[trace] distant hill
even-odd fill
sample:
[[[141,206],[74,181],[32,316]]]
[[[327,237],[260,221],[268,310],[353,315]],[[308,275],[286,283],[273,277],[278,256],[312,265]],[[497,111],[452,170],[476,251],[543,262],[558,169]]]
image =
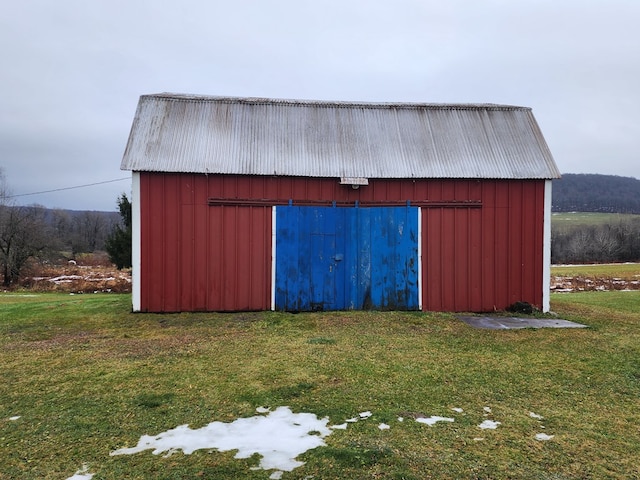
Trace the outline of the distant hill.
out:
[[[625,177],[609,175],[591,174],[563,174],[561,179],[553,181],[552,212],[569,212],[573,211],[586,212],[629,213],[640,214],[640,180],[632,177]]]

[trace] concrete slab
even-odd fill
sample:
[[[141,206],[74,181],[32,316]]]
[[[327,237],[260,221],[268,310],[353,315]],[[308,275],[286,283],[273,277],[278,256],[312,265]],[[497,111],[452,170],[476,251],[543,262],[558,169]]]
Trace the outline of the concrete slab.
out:
[[[588,326],[565,320],[558,319],[523,318],[513,317],[483,316],[458,316],[457,318],[471,326],[478,328],[491,329],[511,329],[534,328],[586,328]]]

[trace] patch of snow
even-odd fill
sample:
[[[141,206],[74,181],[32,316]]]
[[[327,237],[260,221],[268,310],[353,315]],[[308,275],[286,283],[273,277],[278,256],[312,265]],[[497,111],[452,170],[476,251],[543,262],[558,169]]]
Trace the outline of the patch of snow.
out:
[[[484,441],[484,438],[482,437],[476,437],[472,440],[477,441]]]
[[[385,430],[390,429],[390,426],[384,423],[382,423],[377,427],[381,430]]]
[[[558,267],[562,268],[567,267],[593,267],[593,264],[552,264],[552,267]],[[634,262],[623,262],[621,263],[607,263],[597,264],[599,265],[606,266],[627,265],[635,265],[638,263]]]
[[[284,472],[282,471],[274,471],[269,477],[269,479],[274,480],[279,480],[281,479]]]
[[[110,453],[111,456],[135,454],[151,448],[154,455],[180,450],[188,454],[200,449],[215,449],[222,452],[233,450],[238,450],[234,458],[248,458],[257,453],[261,458],[259,466],[265,470],[291,471],[305,463],[294,459],[299,455],[311,449],[326,445],[323,438],[331,434],[331,430],[327,426],[329,418],[319,419],[313,413],[294,413],[287,407],[279,407],[265,416],[258,416],[238,419],[231,423],[213,422],[199,429],[193,430],[185,424],[154,436],[143,435],[135,447],[118,449]]]
[[[348,423],[342,423],[344,424],[330,426],[329,428],[333,429],[346,430],[348,425],[346,424]]]
[[[492,411],[490,407],[486,406],[483,408],[484,412],[489,413],[493,412]]]
[[[349,419],[347,419],[346,422],[350,423],[354,423],[358,421],[359,419],[355,417]]]
[[[116,278],[112,276],[111,277],[107,277],[89,278],[84,279],[87,281],[115,281],[116,279]]]
[[[22,417],[20,416],[13,416],[8,418],[10,419],[8,420],[12,421],[16,421]]]
[[[543,416],[540,415],[533,412],[529,412],[529,416],[532,418],[539,419],[543,419]]]
[[[83,465],[82,469],[78,470],[73,476],[67,478],[69,479],[66,480],[90,480],[95,475],[91,473],[88,473],[88,467],[87,465]]]
[[[372,416],[372,413],[370,411],[367,411],[359,413],[359,417],[362,419],[368,418]]]
[[[434,425],[437,422],[454,422],[454,419],[452,418],[436,416],[432,416],[428,418],[417,418],[416,421],[417,422],[426,424],[430,426]]]
[[[555,436],[553,435],[548,435],[544,433],[539,433],[535,435],[535,439],[541,441],[547,441],[553,438]]]
[[[404,418],[403,417],[399,417],[397,418],[398,422],[403,422],[404,420]]]
[[[478,428],[483,429],[496,429],[501,423],[501,422],[489,420],[484,420],[479,426],[478,424]]]
[[[457,412],[458,413],[463,413],[464,410],[463,409],[458,407],[455,407],[450,410]]]
[[[78,275],[63,275],[58,277],[50,278],[49,281],[57,285],[61,284],[62,283],[69,283],[75,280],[79,280],[83,279],[83,277]]]
[[[256,410],[257,413],[268,413],[270,410],[270,408],[266,407],[257,407]]]

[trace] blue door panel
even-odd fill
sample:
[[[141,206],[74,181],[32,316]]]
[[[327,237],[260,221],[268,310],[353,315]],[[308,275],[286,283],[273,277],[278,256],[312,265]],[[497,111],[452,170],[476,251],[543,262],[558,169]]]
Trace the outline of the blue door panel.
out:
[[[275,301],[277,310],[299,311],[362,309],[418,309],[418,209],[414,207],[376,207],[372,208],[308,207],[287,206],[276,208],[276,270]]]

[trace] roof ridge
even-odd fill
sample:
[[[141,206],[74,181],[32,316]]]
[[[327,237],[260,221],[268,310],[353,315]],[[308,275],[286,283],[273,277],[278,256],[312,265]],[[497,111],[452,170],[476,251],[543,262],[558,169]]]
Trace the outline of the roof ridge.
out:
[[[388,102],[342,101],[314,100],[283,99],[279,98],[218,96],[208,95],[186,94],[164,92],[155,94],[144,94],[141,98],[165,99],[169,101],[230,103],[237,104],[260,105],[280,105],[304,107],[308,106],[332,108],[379,108],[451,110],[519,110],[531,111],[531,107],[490,103],[454,103]]]

